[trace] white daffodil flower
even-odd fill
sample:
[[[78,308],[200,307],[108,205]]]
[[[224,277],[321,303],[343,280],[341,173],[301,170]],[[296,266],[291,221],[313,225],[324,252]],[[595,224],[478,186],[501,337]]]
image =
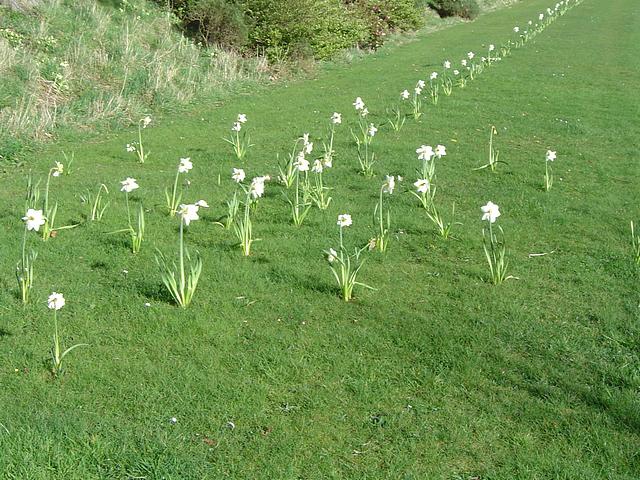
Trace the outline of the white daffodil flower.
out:
[[[245,173],[243,169],[241,169],[233,168],[232,178],[235,182],[239,183],[243,181],[245,178]]]
[[[342,118],[340,113],[336,112],[334,112],[331,118],[332,123],[335,124],[341,124],[342,122]]]
[[[189,157],[185,158],[180,158],[180,163],[178,167],[178,172],[181,173],[186,173],[192,169],[193,165]]]
[[[303,172],[308,171],[310,166],[310,164],[308,160],[307,160],[303,157],[299,157],[295,163],[293,165],[298,171]]]
[[[401,91],[401,98],[404,100],[408,99],[410,95],[409,91],[405,89],[402,93]]]
[[[235,122],[232,127],[231,130],[237,132],[241,131],[242,125],[240,122]]]
[[[488,49],[490,52],[495,50],[495,46],[496,45],[490,44],[488,48]]]
[[[471,60],[475,57],[475,56],[474,52],[468,52],[467,55],[468,59]]]
[[[416,149],[416,154],[418,154],[418,158],[419,160],[430,161],[435,154],[432,147],[427,145],[422,145],[420,148]]]
[[[357,111],[363,110],[365,107],[365,105],[361,97],[357,97],[353,104],[352,104]]]
[[[241,123],[242,124],[247,122],[247,118],[246,114],[238,114],[237,121],[237,123]]]
[[[384,183],[383,184],[382,189],[384,193],[392,194],[395,188],[395,177],[393,176],[386,175],[386,178]]]
[[[250,192],[251,196],[255,199],[262,197],[264,193],[265,185],[264,185],[266,178],[263,176],[259,177],[255,177],[252,181],[250,187]]]
[[[51,292],[53,293],[48,297],[47,303],[49,309],[54,310],[59,310],[66,304],[63,294],[55,292]]]
[[[142,119],[142,128],[146,128],[152,121],[151,117],[148,115]]]
[[[501,215],[499,210],[499,206],[490,201],[486,205],[481,207],[483,213],[482,220],[486,220],[490,222],[490,223],[494,223],[499,216]]]
[[[316,160],[315,160],[312,168],[312,172],[317,173],[322,173],[324,166],[322,161],[318,159]]]
[[[442,145],[437,145],[437,146],[434,152],[435,156],[436,156],[439,158],[446,156],[446,147]]]
[[[41,210],[28,209],[25,216],[21,220],[25,221],[27,230],[39,231],[40,226],[42,226],[46,221]]]
[[[122,181],[120,182],[122,186],[121,191],[128,193],[129,193],[138,188],[139,188],[139,186],[134,178],[129,177]]]
[[[198,213],[199,206],[195,204],[181,204],[178,209],[177,213],[181,218],[185,225],[188,226],[192,220],[193,221],[200,219]]]
[[[335,249],[331,248],[330,248],[328,252],[327,259],[330,262],[328,263],[332,263],[337,259],[337,255],[338,255]]]
[[[451,67],[451,62],[448,60],[446,60],[443,65],[445,69],[450,69]]]
[[[347,227],[352,225],[352,220],[351,215],[347,214],[339,214],[338,217],[337,221],[337,225],[341,227]]]
[[[548,150],[546,153],[546,161],[554,161],[556,158],[556,152],[554,151]]]
[[[417,83],[417,88],[424,89],[426,85],[425,81],[423,80],[419,80]]]
[[[204,200],[199,200],[194,204],[197,206],[201,208],[209,208],[209,204]]]
[[[520,29],[518,26],[515,26],[513,29],[513,30],[515,33],[519,33]]]
[[[430,76],[430,80],[434,80],[438,78],[438,73],[436,72],[432,72]]]
[[[429,180],[425,179],[419,179],[413,184],[416,188],[417,192],[423,194],[429,192],[430,188],[430,184]]]
[[[64,171],[64,166],[61,162],[55,161],[55,166],[52,172],[52,176],[57,177],[61,175]]]
[[[371,123],[368,129],[368,135],[371,137],[375,136],[378,130],[379,129],[372,124]]]
[[[132,153],[130,152],[135,152],[136,150],[135,146],[131,144],[127,144],[126,147],[126,151]]]
[[[468,66],[467,65],[467,61],[468,60],[465,59],[461,60],[461,65],[464,67]]]

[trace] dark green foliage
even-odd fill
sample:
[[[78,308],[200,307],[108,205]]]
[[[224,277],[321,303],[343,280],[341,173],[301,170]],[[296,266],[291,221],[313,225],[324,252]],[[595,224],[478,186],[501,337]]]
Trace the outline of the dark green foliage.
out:
[[[168,4],[182,19],[184,27],[204,42],[234,47],[245,46],[254,51],[265,54],[272,61],[295,57],[311,56],[320,59],[328,58],[341,50],[356,46],[368,48],[377,48],[383,43],[385,35],[390,32],[418,29],[422,22],[420,11],[413,0],[243,0],[171,0]]]
[[[473,19],[480,13],[480,8],[476,0],[429,0],[429,5],[438,12],[441,17],[459,16],[460,18]]]
[[[242,10],[236,5],[223,0],[190,0],[183,11],[185,26],[197,35],[202,42],[209,44],[214,44],[224,47],[238,48],[246,44],[248,37],[248,31]]]
[[[342,49],[360,44],[367,39],[367,26],[362,18],[354,17],[342,3],[336,0],[243,0],[243,6],[248,20],[254,24],[249,36],[251,47],[266,54],[273,61],[310,52],[315,58],[325,58]]]

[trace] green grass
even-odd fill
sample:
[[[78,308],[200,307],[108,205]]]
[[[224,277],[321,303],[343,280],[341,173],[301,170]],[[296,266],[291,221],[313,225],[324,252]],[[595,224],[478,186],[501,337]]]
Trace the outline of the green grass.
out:
[[[52,199],[59,201],[59,224],[84,220],[78,194],[103,182],[110,187],[112,205],[102,223],[84,224],[44,243],[30,237],[39,253],[32,304],[23,309],[16,295],[13,266],[20,256],[25,170],[6,170],[2,175],[0,306],[0,469],[6,478],[253,478],[634,479],[638,474],[640,359],[638,272],[632,258],[629,220],[640,221],[638,180],[639,80],[636,55],[640,23],[635,0],[585,1],[510,56],[406,126],[398,135],[382,127],[373,143],[380,162],[375,180],[360,177],[348,124],[354,121],[351,102],[361,95],[379,123],[385,107],[448,58],[458,62],[468,51],[509,38],[511,30],[552,4],[546,0],[532,0],[379,52],[347,67],[329,66],[311,80],[284,84],[268,91],[247,91],[215,107],[158,119],[145,133],[152,156],[141,166],[123,148],[138,135],[133,130],[107,138],[57,144],[29,161],[33,171],[43,175],[62,151],[75,153],[74,173],[52,181]],[[337,159],[325,178],[335,200],[325,215],[315,209],[301,228],[293,227],[279,187],[272,182],[253,219],[257,242],[252,257],[243,259],[231,233],[212,224],[225,213],[224,203],[232,189],[230,148],[222,139],[238,112],[247,113],[253,144],[245,167],[249,176],[277,172],[276,155],[285,156],[295,138],[308,130],[318,140],[333,111],[342,112],[345,120],[336,138]],[[346,243],[364,244],[376,233],[372,213],[383,174],[399,174],[412,184],[417,146],[444,143],[449,153],[438,165],[438,203],[447,209],[454,201],[460,224],[448,242],[439,238],[412,196],[397,192],[390,200],[394,233],[388,254],[369,253],[360,278],[378,291],[357,290],[352,304],[341,301],[321,251],[337,244],[336,214],[350,212],[355,224],[346,231]],[[163,213],[164,194],[181,156],[191,156],[194,163],[187,200],[207,199],[212,208],[188,229],[187,244],[204,255],[204,273],[192,306],[185,311],[171,304],[154,261],[155,246],[165,252],[177,247],[177,222]],[[488,282],[481,238],[480,206],[490,200],[500,205],[513,274],[520,278],[495,287]],[[105,235],[127,224],[119,180],[136,177],[141,187],[131,196],[147,208],[147,240],[138,256],[130,254],[126,237]],[[51,291],[64,292],[68,305],[58,313],[63,343],[90,343],[66,357],[66,374],[54,381],[47,362],[54,322],[44,302]],[[496,174],[472,169],[486,162],[489,126],[498,127],[496,145],[504,162]],[[554,189],[543,192],[544,154],[557,149]],[[548,256],[529,258],[527,254],[554,251]]]

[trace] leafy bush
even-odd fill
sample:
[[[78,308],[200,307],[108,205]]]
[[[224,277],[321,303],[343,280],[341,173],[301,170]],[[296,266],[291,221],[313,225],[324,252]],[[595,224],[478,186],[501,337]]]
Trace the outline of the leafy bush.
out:
[[[326,58],[342,49],[357,45],[365,39],[367,28],[362,19],[351,16],[349,11],[340,0],[242,0],[241,3],[244,8],[246,17],[253,27],[249,35],[251,47],[265,53],[272,60],[301,55],[310,54],[317,58]]]
[[[386,34],[392,31],[404,31],[418,28],[423,21],[415,0],[188,0],[155,0],[171,7],[181,19],[185,28],[195,34],[204,42],[233,47],[246,47],[264,54],[273,62],[287,58],[311,56],[320,59],[328,58],[343,49],[355,46],[377,48],[383,41]]]
[[[245,45],[248,39],[248,29],[245,23],[242,10],[234,4],[229,3],[224,0],[191,0],[188,5],[186,15],[186,20],[191,28],[197,28],[198,33],[202,41],[209,44],[214,44],[225,47],[233,47],[237,48]]]
[[[441,17],[457,16],[468,19],[474,19],[479,14],[480,8],[476,0],[429,0],[429,5],[438,12]]]

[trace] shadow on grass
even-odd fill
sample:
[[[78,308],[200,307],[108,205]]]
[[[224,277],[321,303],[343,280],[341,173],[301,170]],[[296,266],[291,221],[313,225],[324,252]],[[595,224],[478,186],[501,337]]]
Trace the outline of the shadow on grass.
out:
[[[169,305],[175,305],[175,301],[163,283],[159,282],[145,282],[143,281],[136,284],[136,290],[147,298],[156,302],[165,303]]]

